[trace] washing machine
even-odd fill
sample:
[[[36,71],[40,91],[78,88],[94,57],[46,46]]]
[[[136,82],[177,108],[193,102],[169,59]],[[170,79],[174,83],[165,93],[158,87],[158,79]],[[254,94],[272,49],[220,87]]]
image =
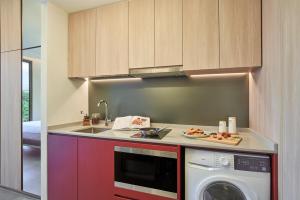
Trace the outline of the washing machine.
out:
[[[192,149],[185,149],[185,199],[188,200],[270,200],[271,194],[271,176],[270,167],[271,165],[269,156],[239,153],[233,153]]]

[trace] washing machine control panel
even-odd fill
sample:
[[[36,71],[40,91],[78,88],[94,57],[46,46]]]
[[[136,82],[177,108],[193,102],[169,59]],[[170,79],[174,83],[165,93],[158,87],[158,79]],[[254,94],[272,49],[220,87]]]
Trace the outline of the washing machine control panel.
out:
[[[234,167],[234,158],[231,154],[225,153],[216,153],[214,156],[214,161],[215,167],[219,168],[232,169],[233,171]]]
[[[237,170],[247,171],[260,172],[269,173],[270,171],[270,158],[266,156],[257,156],[239,155],[234,155],[234,169]]]

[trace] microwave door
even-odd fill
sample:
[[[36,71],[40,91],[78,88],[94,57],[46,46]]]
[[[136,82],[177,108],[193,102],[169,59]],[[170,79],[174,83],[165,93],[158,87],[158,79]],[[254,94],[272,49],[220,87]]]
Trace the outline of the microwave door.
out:
[[[132,149],[126,149],[126,151],[115,151],[115,180],[116,182],[156,189],[171,192],[177,192],[177,160],[175,154],[170,154],[173,155],[168,157],[166,153],[164,157],[157,156],[159,152],[152,152],[152,154],[148,152],[144,151],[140,154],[134,153]],[[138,151],[135,148],[134,151]],[[174,153],[172,152],[166,152],[169,153]]]

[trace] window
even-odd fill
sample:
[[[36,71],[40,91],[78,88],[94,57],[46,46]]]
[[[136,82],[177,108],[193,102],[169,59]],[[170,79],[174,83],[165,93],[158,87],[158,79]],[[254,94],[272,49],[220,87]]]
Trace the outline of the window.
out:
[[[30,121],[31,121],[32,117],[32,62],[27,60],[23,60],[22,63],[22,116],[23,122]]]

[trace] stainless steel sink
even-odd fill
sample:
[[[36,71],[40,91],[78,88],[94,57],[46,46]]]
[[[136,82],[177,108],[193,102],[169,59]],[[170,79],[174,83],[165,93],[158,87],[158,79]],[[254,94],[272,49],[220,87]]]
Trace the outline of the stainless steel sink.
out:
[[[73,132],[84,133],[95,134],[100,133],[111,129],[107,128],[99,128],[89,127],[91,128],[86,128],[78,130],[76,130]]]

